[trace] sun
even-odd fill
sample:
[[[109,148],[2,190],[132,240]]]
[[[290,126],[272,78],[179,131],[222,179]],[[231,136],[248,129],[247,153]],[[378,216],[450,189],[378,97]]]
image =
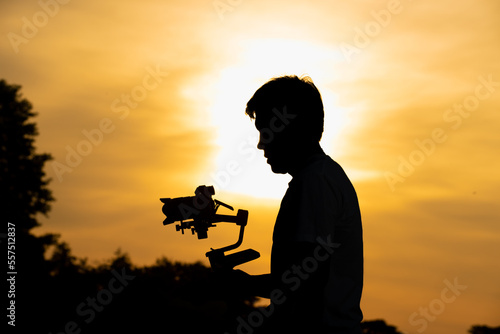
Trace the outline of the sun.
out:
[[[242,40],[236,49],[240,52],[234,56],[235,62],[213,74],[216,79],[211,88],[212,97],[209,111],[213,125],[217,130],[216,143],[218,150],[214,159],[215,170],[209,173],[211,181],[217,188],[225,191],[257,197],[278,199],[282,197],[290,180],[290,176],[273,174],[263,157],[263,153],[257,149],[258,134],[251,120],[244,113],[246,103],[260,86],[273,77],[285,75],[309,76],[321,92],[326,113],[325,120],[325,130],[321,144],[327,152],[331,150],[336,137],[348,122],[345,111],[337,105],[337,96],[329,87],[335,79],[335,69],[342,60],[342,55],[331,47],[302,40],[278,39]]]

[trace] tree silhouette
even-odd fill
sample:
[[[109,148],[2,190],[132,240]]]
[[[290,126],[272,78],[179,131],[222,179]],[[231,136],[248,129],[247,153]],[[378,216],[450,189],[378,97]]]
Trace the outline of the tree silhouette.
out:
[[[387,323],[383,320],[379,319],[375,320],[365,321],[361,323],[362,329],[362,333],[365,334],[402,334],[401,332],[397,331],[396,327],[391,325],[385,324]]]
[[[20,92],[20,86],[7,84],[5,80],[0,80],[0,168],[1,202],[4,207],[4,218],[16,223],[17,233],[28,233],[33,228],[40,225],[35,218],[38,213],[47,214],[50,209],[50,202],[54,200],[50,191],[47,187],[50,180],[46,179],[43,169],[44,163],[53,158],[48,154],[36,154],[34,144],[35,138],[38,134],[36,123],[28,122],[30,118],[36,116],[29,101],[23,98]]]
[[[80,262],[76,257],[72,255],[71,250],[69,246],[66,242],[59,242],[55,247],[50,259],[47,260],[49,267],[49,273],[51,277],[59,276],[63,276],[74,275],[79,273],[85,270],[86,262],[81,260]]]
[[[473,325],[468,331],[468,333],[473,334],[500,334],[500,327],[495,327],[495,328],[483,325]]]
[[[54,199],[51,192],[47,186],[50,180],[46,179],[43,169],[45,163],[52,158],[49,154],[36,154],[34,144],[35,138],[38,134],[36,123],[28,122],[30,118],[36,116],[29,101],[23,98],[20,92],[20,86],[7,84],[5,80],[0,80],[0,202],[2,206],[2,217],[5,221],[5,226],[9,222],[15,225],[16,235],[17,266],[24,271],[35,271],[39,273],[44,262],[42,255],[47,247],[55,243],[56,236],[50,234],[40,237],[35,237],[30,233],[33,228],[41,225],[37,222],[36,215],[40,213],[46,215],[50,209],[50,204]]]
[[[51,192],[47,187],[49,182],[43,170],[44,164],[52,157],[48,154],[37,154],[34,144],[38,131],[35,123],[30,122],[30,118],[36,116],[29,101],[22,97],[20,91],[21,87],[17,85],[10,85],[4,80],[0,80],[0,202],[2,206],[3,227],[15,226],[15,251],[15,261],[9,268],[9,272],[17,272],[16,283],[16,293],[17,315],[24,314],[30,314],[36,311],[31,308],[31,300],[38,297],[38,292],[48,278],[49,267],[44,258],[45,250],[51,245],[56,244],[57,236],[52,234],[48,234],[41,236],[35,236],[31,233],[32,229],[40,225],[37,220],[37,214],[47,215],[50,209],[50,204],[54,199]],[[31,319],[21,319],[26,322]]]

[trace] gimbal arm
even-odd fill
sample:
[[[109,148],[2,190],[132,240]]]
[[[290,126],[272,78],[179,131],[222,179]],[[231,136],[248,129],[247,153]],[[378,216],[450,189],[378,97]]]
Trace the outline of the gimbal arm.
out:
[[[234,253],[229,255],[225,255],[224,252],[235,249],[241,245],[243,240],[244,230],[247,223],[248,215],[248,211],[244,210],[238,210],[237,216],[220,215],[216,214],[214,217],[214,222],[226,222],[235,223],[240,226],[239,236],[237,242],[231,245],[217,249],[213,249],[205,254],[209,259],[212,269],[216,271],[223,270],[232,270],[235,266],[258,258],[260,255],[257,251],[250,249]]]
[[[224,252],[235,249],[241,245],[243,240],[244,230],[247,223],[248,217],[248,210],[238,210],[237,215],[235,216],[226,215],[222,215],[216,214],[214,217],[214,223],[218,222],[222,222],[235,223],[240,226],[239,236],[237,242],[231,245],[221,248],[215,250],[213,248],[212,251],[217,251]]]

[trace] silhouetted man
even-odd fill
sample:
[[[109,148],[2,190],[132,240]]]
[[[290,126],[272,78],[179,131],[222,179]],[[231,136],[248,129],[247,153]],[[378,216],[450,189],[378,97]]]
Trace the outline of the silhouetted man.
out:
[[[245,331],[252,327],[252,331],[267,333],[361,333],[360,324],[362,317],[360,303],[363,281],[363,249],[361,217],[356,193],[350,181],[340,166],[324,153],[319,143],[323,132],[324,114],[321,96],[311,79],[286,76],[272,79],[257,90],[247,104],[246,113],[255,121],[255,125],[260,134],[258,148],[262,150],[273,172],[282,174],[289,173],[292,177],[280,207],[274,228],[270,274],[253,276],[238,272],[246,285],[255,295],[271,299],[271,305],[261,312],[262,316],[254,315],[254,319],[248,318]]]

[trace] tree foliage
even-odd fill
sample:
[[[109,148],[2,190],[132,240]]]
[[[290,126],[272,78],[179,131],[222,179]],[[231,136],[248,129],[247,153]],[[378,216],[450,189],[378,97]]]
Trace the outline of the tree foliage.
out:
[[[375,320],[365,321],[362,324],[362,333],[365,334],[402,334],[401,332],[397,331],[397,329],[395,326],[389,325],[383,320],[379,319]]]
[[[491,327],[484,325],[474,325],[469,329],[468,333],[473,334],[500,334],[500,326],[498,327]]]
[[[54,199],[51,192],[48,188],[49,179],[47,179],[43,169],[45,163],[52,158],[49,153],[40,154],[36,153],[34,142],[38,132],[36,124],[29,119],[37,115],[32,110],[32,104],[20,94],[20,86],[7,84],[5,80],[0,80],[0,177],[1,201],[5,218],[14,222],[18,228],[18,233],[26,233],[39,224],[36,219],[37,213],[46,214],[50,211],[50,204]]]

